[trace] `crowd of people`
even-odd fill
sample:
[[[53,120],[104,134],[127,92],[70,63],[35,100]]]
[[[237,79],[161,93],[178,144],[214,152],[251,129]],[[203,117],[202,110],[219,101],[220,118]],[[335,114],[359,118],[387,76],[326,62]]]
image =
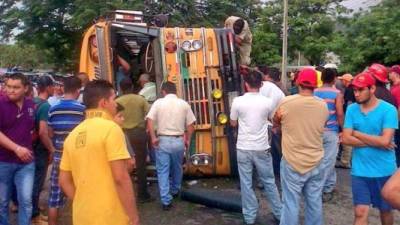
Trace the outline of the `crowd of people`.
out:
[[[154,201],[147,189],[146,165],[149,157],[155,160],[161,206],[164,211],[173,208],[173,199],[180,194],[183,172],[182,166],[184,151],[190,144],[196,118],[189,104],[177,96],[177,88],[173,82],[164,82],[160,88],[162,97],[157,99],[155,85],[148,74],[141,74],[138,83],[142,89],[135,95],[132,80],[127,77],[120,79],[118,97],[113,85],[107,81],[99,80],[89,81],[87,75],[82,73],[56,80],[49,76],[41,76],[37,81],[36,95],[32,86],[24,75],[17,73],[7,76],[0,98],[0,225],[8,225],[10,208],[18,212],[17,219],[19,225],[36,224],[46,224],[55,225],[67,197],[73,201],[73,224],[140,224],[136,202]],[[276,222],[282,225],[299,225],[301,198],[305,201],[304,224],[323,224],[323,202],[331,201],[336,191],[337,180],[335,166],[351,169],[351,179],[355,225],[368,224],[368,213],[371,205],[379,210],[383,225],[394,225],[392,209],[400,207],[400,171],[395,174],[399,161],[400,133],[397,128],[400,103],[400,66],[394,66],[389,69],[379,64],[374,64],[354,77],[350,74],[339,75],[335,67],[320,68],[320,77],[314,68],[304,68],[293,77],[298,93],[289,95],[280,81],[279,70],[262,65],[252,68],[246,68],[243,75],[245,94],[233,99],[230,110],[230,126],[238,129],[236,147],[244,224],[255,224],[259,204],[253,187],[253,169],[264,192]],[[39,199],[51,163],[47,219],[42,215]],[[130,174],[135,167],[137,184],[135,189]],[[276,176],[280,177],[281,194],[275,181]]]
[[[0,105],[0,225],[9,225],[9,210],[18,212],[17,219],[18,224],[57,224],[59,209],[65,205],[65,196],[73,200],[73,224],[138,224],[138,218],[135,197],[130,174],[135,166],[138,182],[137,188],[139,201],[153,200],[146,189],[147,184],[146,177],[147,143],[145,125],[145,116],[147,115],[155,120],[160,113],[156,111],[148,114],[150,104],[156,104],[155,84],[151,82],[147,74],[142,75],[139,83],[143,89],[144,97],[132,93],[133,85],[130,79],[123,79],[120,83],[122,91],[121,96],[117,97],[112,84],[106,81],[90,81],[85,73],[56,80],[49,76],[41,76],[34,86],[24,74],[14,73],[7,76],[1,88]],[[42,214],[43,209],[39,206],[39,199],[51,163],[50,188],[48,198],[48,217]],[[172,96],[175,90],[168,81],[161,89]],[[179,190],[182,172],[176,174],[176,186]],[[184,106],[183,112],[190,107],[179,102],[178,106]],[[167,127],[167,132],[174,132],[174,127]],[[156,121],[159,131],[163,124]],[[169,151],[170,146],[164,146],[163,150]],[[181,121],[177,121],[173,126],[178,126]],[[167,164],[169,159],[164,159]],[[173,134],[178,138],[179,134]],[[180,131],[185,129],[179,127]]]
[[[379,209],[382,225],[394,225],[392,209],[399,207],[400,171],[395,174],[399,160],[398,112],[400,96],[400,66],[394,66],[389,69],[380,64],[373,64],[355,77],[350,74],[339,75],[335,65],[331,64],[321,68],[304,68],[295,74],[293,82],[297,89],[296,93],[285,97],[284,91],[279,88],[279,79],[272,79],[274,71],[263,65],[245,69],[244,82],[247,93],[233,100],[230,117],[232,126],[238,126],[237,149],[237,157],[240,179],[244,224],[255,224],[258,206],[254,192],[252,178],[254,168],[277,223],[284,225],[299,225],[300,201],[305,198],[304,224],[324,224],[323,215],[323,202],[331,201],[336,191],[337,180],[335,167],[351,169],[351,183],[354,211],[354,225],[367,225],[370,206]],[[275,178],[272,167],[279,178],[282,190],[281,197],[276,190]]]

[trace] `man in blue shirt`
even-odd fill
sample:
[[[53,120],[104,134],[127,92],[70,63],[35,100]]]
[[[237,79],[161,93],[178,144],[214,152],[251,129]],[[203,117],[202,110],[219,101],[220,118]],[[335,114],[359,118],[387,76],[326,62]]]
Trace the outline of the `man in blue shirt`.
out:
[[[57,221],[58,208],[64,206],[65,200],[64,194],[62,193],[58,183],[59,171],[59,167],[61,159],[64,140],[68,135],[80,122],[84,120],[84,113],[85,107],[76,100],[80,96],[81,81],[78,77],[72,76],[74,77],[67,77],[64,81],[64,87],[65,93],[63,98],[56,104],[49,109],[48,125],[52,134],[52,138],[53,144],[56,150],[53,155],[53,165],[50,180],[50,190],[48,203],[49,207],[48,218],[49,218],[48,225],[55,225]]]
[[[381,190],[385,183],[396,170],[396,163],[393,140],[394,131],[398,128],[398,123],[397,112],[394,106],[382,100],[377,99],[375,95],[376,88],[374,79],[369,72],[357,75],[353,80],[352,85],[357,103],[349,106],[346,112],[343,135],[343,143],[353,146],[352,169],[351,167],[353,200],[355,219],[354,225],[368,225],[368,213],[370,205],[380,210],[381,221],[383,225],[393,225],[393,216],[390,205],[381,197]]]

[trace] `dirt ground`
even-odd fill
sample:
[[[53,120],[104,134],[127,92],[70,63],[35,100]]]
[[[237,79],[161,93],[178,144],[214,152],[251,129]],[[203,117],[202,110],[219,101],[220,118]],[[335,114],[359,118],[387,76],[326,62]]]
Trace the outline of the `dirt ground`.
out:
[[[157,182],[150,185],[150,193],[155,197],[155,201],[138,205],[140,216],[141,225],[196,225],[207,224],[230,225],[237,225],[242,224],[242,215],[239,213],[234,213],[206,207],[201,205],[191,203],[178,199],[173,202],[174,207],[169,211],[162,211],[160,206],[158,193]],[[332,201],[324,204],[325,225],[351,225],[353,221],[352,203],[351,194],[349,170],[338,169],[338,183],[336,193]],[[211,179],[198,179],[196,184],[191,186],[187,184],[188,180],[184,180],[186,188],[203,187],[221,191],[222,192],[235,192],[239,194],[239,190],[237,187],[237,181],[229,178],[213,178]],[[269,225],[273,225],[271,212],[262,193],[257,189],[257,194],[260,201],[260,207],[257,220],[257,224]],[[60,219],[60,225],[71,225],[71,205],[67,204]],[[380,225],[379,214],[374,208],[371,212],[369,221],[370,225]],[[47,194],[48,186],[42,195],[42,206],[46,205]],[[400,225],[400,214],[397,210],[395,213],[395,224]],[[15,213],[12,217],[12,224],[15,224]]]

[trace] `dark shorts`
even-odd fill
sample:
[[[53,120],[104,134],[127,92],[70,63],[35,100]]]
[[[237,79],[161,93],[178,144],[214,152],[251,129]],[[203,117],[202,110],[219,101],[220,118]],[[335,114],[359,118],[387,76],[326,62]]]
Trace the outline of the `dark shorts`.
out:
[[[352,186],[353,204],[354,206],[359,205],[371,205],[375,208],[377,208],[381,211],[389,211],[393,208],[382,198],[381,191],[383,187],[387,181],[391,176],[374,178],[364,177],[352,176]]]

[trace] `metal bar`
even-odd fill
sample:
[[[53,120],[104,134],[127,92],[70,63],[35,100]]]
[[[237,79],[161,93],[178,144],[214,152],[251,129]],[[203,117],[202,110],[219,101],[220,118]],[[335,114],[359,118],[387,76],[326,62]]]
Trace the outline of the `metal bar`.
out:
[[[205,30],[206,29],[202,28],[203,40],[203,48],[204,56],[205,70],[207,86],[207,95],[209,106],[208,108],[209,112],[209,116],[211,129],[211,134],[212,148],[211,150],[213,158],[212,162],[212,166],[213,174],[216,174],[217,170],[216,165],[217,160],[216,141],[216,124],[214,118],[215,118],[214,103],[213,98],[211,93],[212,85],[210,70],[210,64],[213,64],[212,59],[212,53],[210,50],[210,63],[209,65],[206,59],[208,47],[208,43],[206,40]]]
[[[179,74],[175,74],[178,75],[179,75],[179,87],[177,87],[183,98],[184,98],[183,94],[182,93],[184,92],[183,88],[183,81],[181,69],[180,52],[180,48],[178,47],[177,51],[175,52],[176,64],[177,65],[175,65]],[[179,27],[176,27],[174,28],[175,32],[175,39],[177,46],[181,46],[180,45],[179,36],[180,35],[180,31]]]
[[[105,42],[106,42],[105,38],[104,27],[100,27],[96,26],[96,38],[98,46],[97,51],[98,49],[99,59],[100,78],[108,81],[108,75],[110,71],[108,69],[108,63],[109,63],[107,59],[107,51],[109,50]],[[114,83],[114,81],[110,81],[113,83]]]
[[[201,123],[201,125],[204,125],[205,123],[204,118],[205,120],[202,108],[201,90],[202,87],[201,78],[199,77],[195,80],[197,80],[197,100],[200,111]]]
[[[155,37],[158,37],[160,33],[160,28],[151,27],[147,26],[136,25],[132,24],[129,25],[116,22],[113,22],[112,25],[113,27],[117,27],[122,29],[139,33],[144,34]]]
[[[287,34],[288,30],[288,0],[284,0],[284,7],[283,18],[284,16],[283,23],[283,34],[282,53],[282,72],[281,76],[283,88],[286,90],[287,82],[287,56],[288,36]]]

